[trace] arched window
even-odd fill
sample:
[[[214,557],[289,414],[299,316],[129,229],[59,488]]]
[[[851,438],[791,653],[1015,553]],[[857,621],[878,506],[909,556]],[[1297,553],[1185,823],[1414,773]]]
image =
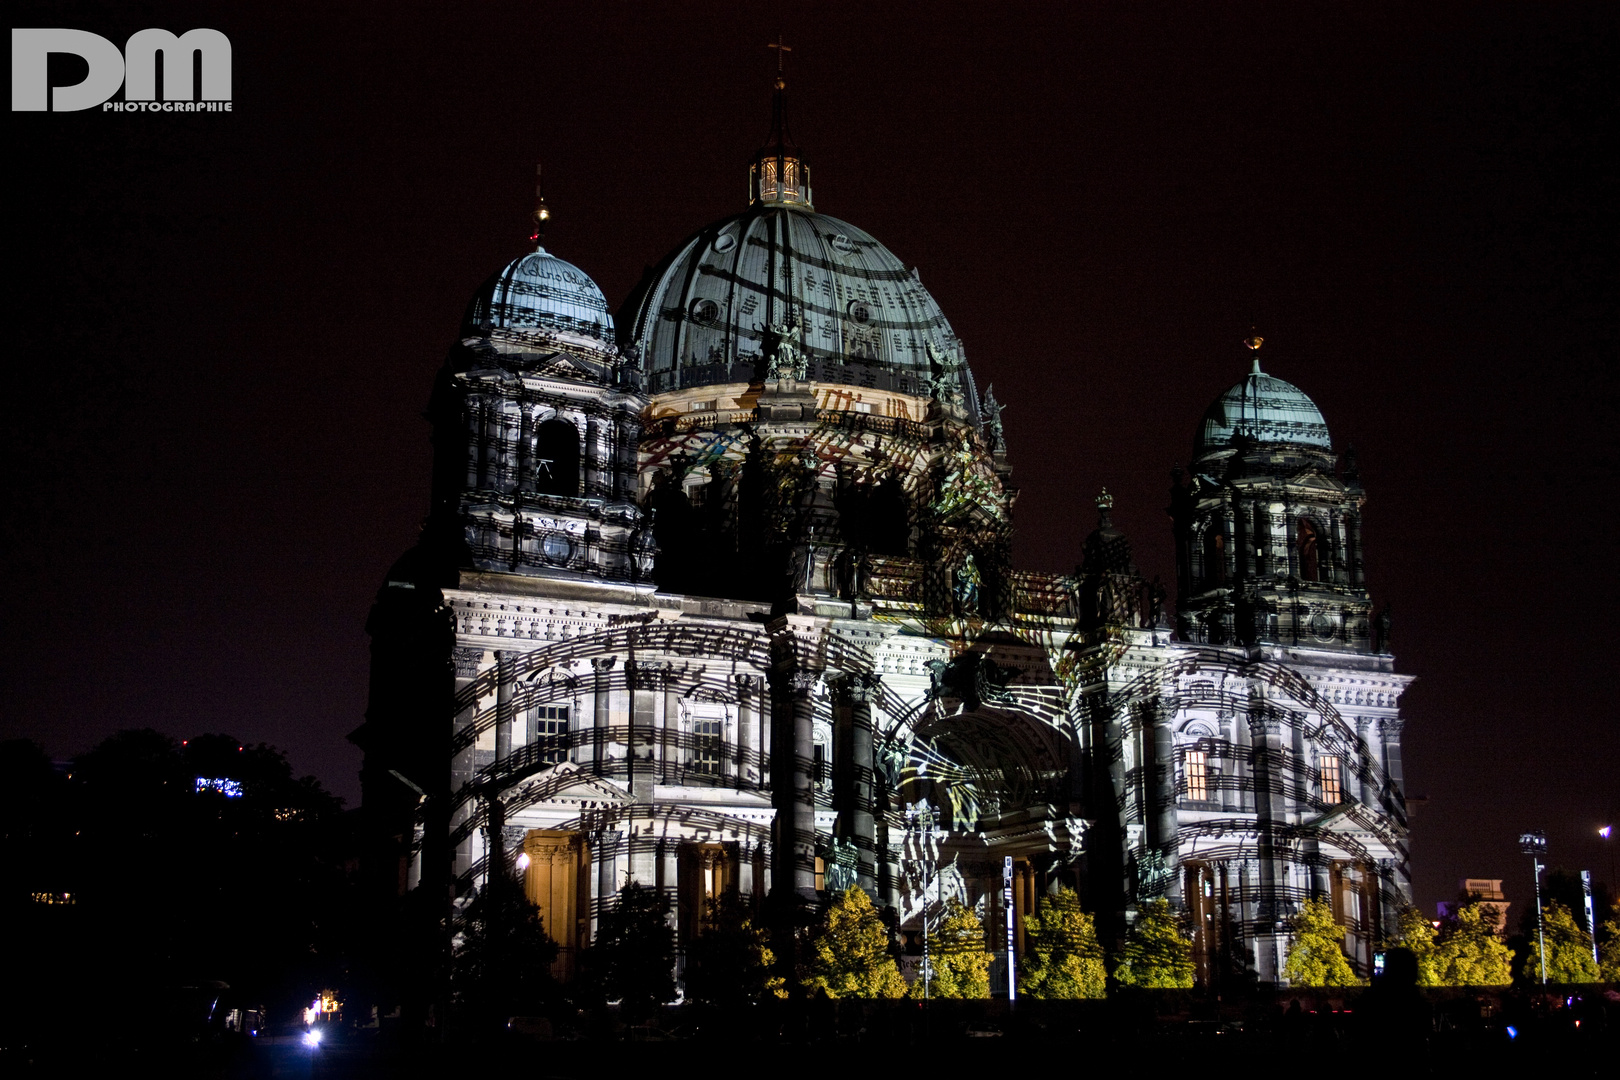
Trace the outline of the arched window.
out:
[[[1318,545],[1319,538],[1316,526],[1309,518],[1301,517],[1297,523],[1296,545],[1298,552],[1299,577],[1302,581],[1321,581]]]
[[[535,463],[533,467],[536,493],[566,496],[577,496],[579,492],[579,452],[577,427],[568,421],[554,418],[539,424],[535,431]]]

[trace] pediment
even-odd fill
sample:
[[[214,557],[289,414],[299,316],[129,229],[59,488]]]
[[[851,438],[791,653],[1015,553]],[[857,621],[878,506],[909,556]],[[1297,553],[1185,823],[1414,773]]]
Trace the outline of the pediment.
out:
[[[525,778],[502,791],[500,798],[507,804],[517,803],[527,806],[543,802],[575,804],[582,803],[613,804],[629,804],[632,800],[628,789],[594,774],[577,763],[565,762]]]

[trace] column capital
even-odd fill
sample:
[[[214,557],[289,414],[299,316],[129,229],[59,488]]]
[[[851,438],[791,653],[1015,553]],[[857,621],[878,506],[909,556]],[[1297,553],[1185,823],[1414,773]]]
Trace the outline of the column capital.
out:
[[[796,670],[787,674],[787,687],[791,695],[796,698],[809,698],[823,678],[823,673],[818,671]]]
[[[868,703],[874,700],[881,685],[881,676],[869,673],[850,672],[829,679],[829,683],[837,699],[842,703]]]
[[[452,651],[451,660],[453,665],[455,677],[469,679],[477,677],[481,666],[484,653],[482,648],[463,646],[457,646]]]
[[[1252,713],[1246,718],[1252,739],[1281,735],[1282,721],[1280,717],[1270,711],[1262,713]]]

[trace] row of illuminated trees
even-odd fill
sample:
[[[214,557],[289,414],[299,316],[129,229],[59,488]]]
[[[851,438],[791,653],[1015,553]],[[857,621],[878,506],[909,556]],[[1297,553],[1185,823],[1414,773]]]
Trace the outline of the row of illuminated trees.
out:
[[[892,999],[925,996],[923,978],[907,983],[900,972],[893,930],[859,887],[835,894],[817,920],[795,930],[794,963],[784,965],[768,930],[745,901],[732,895],[714,903],[704,930],[689,946],[684,975],[686,1000],[717,1006],[788,997],[791,991],[832,999]],[[1194,982],[1193,947],[1180,915],[1163,899],[1144,905],[1111,965],[1093,923],[1074,891],[1064,888],[1041,898],[1040,911],[1026,919],[1026,949],[1019,963],[1019,994],[1034,999],[1099,999],[1112,983],[1123,987],[1190,988]],[[658,1005],[675,999],[675,938],[658,892],[632,884],[622,891],[616,909],[604,915],[596,941],[581,957],[581,984],[573,996],[620,1002],[626,1017],[649,1016]],[[475,901],[459,944],[457,1000],[476,1011],[479,999],[507,986],[529,994],[533,1008],[544,1008],[545,972],[557,948],[545,938],[533,909],[513,884],[500,943],[489,939],[491,897]],[[1401,944],[1415,956],[1419,986],[1491,986],[1511,983],[1515,957],[1495,926],[1496,912],[1474,899],[1456,906],[1438,929],[1413,908],[1400,918]],[[941,999],[988,999],[992,958],[979,917],[972,908],[952,900],[929,934],[930,969],[926,994]],[[1326,900],[1313,900],[1293,918],[1284,974],[1291,986],[1362,986],[1343,949],[1344,933]],[[1545,911],[1549,982],[1576,983],[1620,978],[1612,949],[1601,970],[1593,960],[1590,939],[1564,906],[1553,902]],[[1533,952],[1519,964],[1524,978],[1539,979],[1539,957]],[[489,965],[512,964],[508,979]],[[1610,925],[1609,936],[1620,941],[1620,926]],[[496,1012],[525,1004],[512,999]],[[529,978],[528,988],[509,982]]]

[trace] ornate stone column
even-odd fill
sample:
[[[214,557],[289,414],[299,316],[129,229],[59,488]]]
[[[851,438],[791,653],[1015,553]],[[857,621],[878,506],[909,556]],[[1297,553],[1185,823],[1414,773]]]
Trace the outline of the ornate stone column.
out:
[[[522,492],[530,492],[534,490],[534,455],[532,451],[534,435],[534,427],[533,406],[526,404],[520,404],[520,417],[516,458],[517,476],[517,491]]]
[[[1279,893],[1286,880],[1286,867],[1276,844],[1274,825],[1280,810],[1282,786],[1283,749],[1281,743],[1281,721],[1257,693],[1251,699],[1248,721],[1252,747],[1252,770],[1256,816],[1258,885],[1255,907],[1257,973],[1262,980],[1275,982],[1279,976],[1276,944],[1279,922],[1288,914],[1280,908]]]
[[[814,756],[814,690],[822,678],[824,639],[830,620],[800,615],[784,615],[767,624],[771,639],[772,738],[771,745],[772,802],[776,810],[777,832],[773,862],[773,891],[780,890],[783,898],[794,894],[807,903],[816,900],[814,873],[816,849],[813,762]]]
[[[880,686],[880,676],[852,672],[836,681],[839,704],[848,709],[848,728],[839,733],[848,750],[842,746],[834,761],[834,798],[840,813],[840,834],[854,841],[857,852],[857,884],[875,898],[877,888],[875,815],[874,810],[875,780],[871,703]]]
[[[477,811],[476,800],[469,799],[457,805],[459,794],[474,777],[476,738],[472,731],[478,705],[477,698],[469,694],[468,698],[452,719],[453,735],[459,745],[452,758],[450,782],[452,813],[449,825],[452,833]],[[480,647],[456,646],[452,653],[455,692],[458,697],[477,679],[484,652]],[[472,840],[462,841],[453,854],[453,877],[458,879],[470,872],[472,865]]]
[[[497,711],[495,735],[496,746],[494,768],[498,769],[504,765],[512,752],[512,730],[515,717],[513,704],[514,688],[514,658],[512,652],[501,650],[494,653],[497,664]]]
[[[483,463],[483,399],[477,396],[469,396],[463,403],[462,413],[466,450],[466,468],[465,487],[470,491],[480,489]]]
[[[609,675],[616,662],[616,657],[592,658],[593,682],[593,705],[591,758],[594,775],[605,775],[608,768],[609,757],[608,753],[610,714],[610,694]]]
[[[747,675],[735,675],[734,680],[737,703],[737,742],[735,766],[736,787],[740,790],[760,786],[757,771],[759,744],[753,714],[758,711],[758,705],[753,701],[754,691],[754,677]]]

